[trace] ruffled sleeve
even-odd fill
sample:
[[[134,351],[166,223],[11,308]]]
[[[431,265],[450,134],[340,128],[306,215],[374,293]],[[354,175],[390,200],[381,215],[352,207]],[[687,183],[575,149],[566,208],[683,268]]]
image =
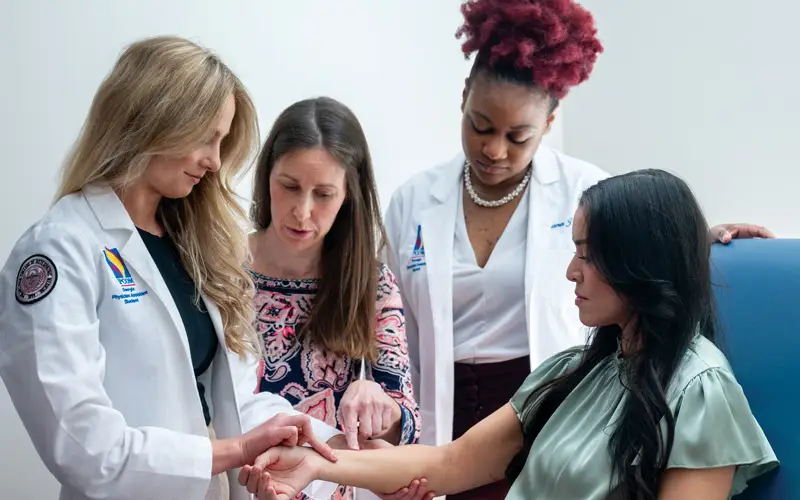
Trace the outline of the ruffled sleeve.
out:
[[[666,468],[708,468],[737,465],[731,494],[739,494],[746,488],[749,481],[777,467],[779,462],[763,431],[751,411],[747,400],[741,387],[729,371],[722,368],[710,368],[691,379],[670,404],[675,420],[675,431],[673,447]]]
[[[519,417],[524,407],[526,401],[530,394],[541,385],[560,376],[576,366],[584,347],[580,346],[565,350],[554,355],[543,362],[529,374],[519,389],[511,398],[510,403]]]

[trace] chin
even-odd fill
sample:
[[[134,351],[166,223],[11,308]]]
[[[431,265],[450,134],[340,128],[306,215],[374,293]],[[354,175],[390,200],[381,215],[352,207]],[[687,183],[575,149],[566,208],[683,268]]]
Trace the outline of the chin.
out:
[[[305,251],[321,245],[321,241],[316,238],[302,239],[297,239],[289,237],[285,235],[281,235],[281,240],[285,243],[287,247],[299,252]]]
[[[602,326],[602,322],[597,320],[597,318],[588,313],[584,313],[579,310],[579,318],[581,322],[584,326],[592,328]]]
[[[171,199],[175,200],[185,198],[189,196],[193,192],[193,187],[187,187],[185,188],[166,190],[160,193],[163,198]]]

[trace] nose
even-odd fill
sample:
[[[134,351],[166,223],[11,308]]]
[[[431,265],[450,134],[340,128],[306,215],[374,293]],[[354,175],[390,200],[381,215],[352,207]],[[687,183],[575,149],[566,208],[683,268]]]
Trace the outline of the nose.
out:
[[[203,167],[209,171],[215,173],[219,171],[221,167],[221,158],[220,145],[216,144],[206,158],[204,158]]]
[[[312,204],[309,196],[301,196],[297,200],[293,210],[293,214],[296,218],[300,222],[304,221],[310,217],[311,208]]]
[[[567,267],[566,272],[566,277],[568,281],[576,283],[580,282],[582,278],[582,274],[580,270],[580,267],[578,262],[577,255],[574,255]]]
[[[500,137],[492,137],[485,142],[482,149],[482,153],[489,159],[493,161],[499,161],[505,159],[507,150],[504,138]]]

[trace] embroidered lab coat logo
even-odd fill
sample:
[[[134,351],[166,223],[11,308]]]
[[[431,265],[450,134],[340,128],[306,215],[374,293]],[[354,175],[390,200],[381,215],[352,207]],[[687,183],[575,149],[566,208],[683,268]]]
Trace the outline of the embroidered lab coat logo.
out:
[[[103,253],[106,261],[114,277],[122,288],[122,294],[112,294],[112,299],[123,301],[126,305],[139,302],[139,297],[149,294],[146,290],[137,292],[135,288],[136,285],[127,266],[116,248],[111,248],[105,247]]]
[[[413,272],[419,271],[422,267],[426,265],[424,244],[421,231],[421,225],[418,225],[416,237],[414,246],[411,257],[407,266],[407,269]]]

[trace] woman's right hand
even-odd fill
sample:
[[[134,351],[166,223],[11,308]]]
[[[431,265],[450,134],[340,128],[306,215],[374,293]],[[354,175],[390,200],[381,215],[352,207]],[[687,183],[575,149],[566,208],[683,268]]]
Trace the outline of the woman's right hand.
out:
[[[313,434],[313,429],[310,417],[303,414],[290,415],[286,414],[278,414],[239,437],[242,455],[242,462],[246,465],[253,464],[257,457],[272,447],[280,445],[291,446],[300,446],[308,444],[321,455],[334,463],[336,458],[331,447]]]
[[[276,446],[268,450],[257,458],[252,466],[246,464],[240,471],[238,479],[239,484],[243,486],[259,500],[292,499],[319,475],[319,460],[324,460],[320,455],[310,448],[299,446]]]

